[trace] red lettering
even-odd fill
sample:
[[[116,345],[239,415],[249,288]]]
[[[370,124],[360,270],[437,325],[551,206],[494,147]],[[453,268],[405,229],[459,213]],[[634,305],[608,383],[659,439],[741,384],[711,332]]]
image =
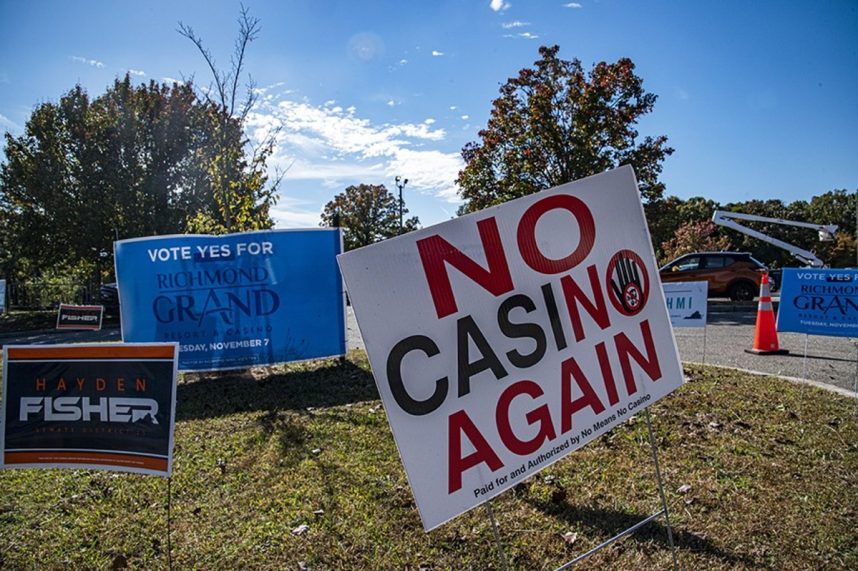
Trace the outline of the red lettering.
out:
[[[562,362],[561,367],[561,433],[565,433],[572,429],[572,415],[586,407],[590,406],[597,415],[603,412],[605,408],[575,359],[571,358]],[[573,393],[572,382],[573,378],[583,395],[573,400]]]
[[[609,403],[611,405],[616,405],[618,402],[618,394],[615,381],[608,357],[605,342],[600,342],[595,347],[598,361],[607,392]]]
[[[116,381],[117,391],[122,392],[126,391],[125,390],[125,379],[121,377],[118,377]]]
[[[67,390],[67,388],[65,380],[62,377],[58,379],[56,390],[59,391],[63,391]]]
[[[621,332],[614,336],[614,340],[628,394],[630,396],[637,391],[634,375],[629,356],[644,370],[651,380],[656,381],[660,379],[662,375],[648,320],[643,320],[640,325],[646,353],[646,358],[634,345],[625,334]]]
[[[496,412],[496,421],[501,439],[506,447],[512,452],[519,455],[525,455],[535,452],[545,441],[554,439],[556,434],[551,422],[550,411],[548,406],[544,404],[526,414],[525,417],[529,425],[539,424],[539,432],[530,440],[524,441],[519,439],[514,433],[511,427],[509,417],[509,408],[512,401],[516,396],[525,394],[533,398],[541,397],[544,393],[538,384],[529,380],[522,380],[506,388],[501,395],[498,402]]]
[[[595,223],[591,212],[584,202],[574,196],[563,194],[557,194],[540,200],[529,207],[520,220],[517,234],[518,246],[522,257],[529,267],[536,271],[546,274],[555,274],[570,270],[584,260],[593,248],[595,237]],[[557,259],[548,258],[540,251],[535,234],[537,224],[542,215],[553,209],[564,209],[572,213],[577,221],[580,235],[578,245],[574,251],[565,257]]]
[[[85,382],[85,378],[76,378],[76,382],[78,389],[79,390],[83,390]]]
[[[569,276],[562,277],[560,281],[576,341],[582,341],[585,336],[578,307],[579,303],[593,319],[602,330],[610,326],[610,320],[603,292],[600,288],[598,272],[595,265],[590,265],[587,269],[588,276],[592,292],[593,301],[591,301],[575,281]]]
[[[455,413],[449,417],[448,436],[448,463],[449,467],[448,486],[448,491],[451,495],[462,487],[462,473],[467,470],[481,463],[485,462],[491,470],[495,471],[503,467],[502,462],[464,410]],[[461,438],[462,435],[466,436],[475,448],[475,452],[463,458]]]
[[[96,378],[96,390],[100,392],[100,391],[104,391],[106,388],[106,383],[105,379],[101,378]]]
[[[135,383],[135,385],[136,391],[141,392],[145,392],[146,390],[146,379],[144,378],[136,378]]]
[[[513,290],[512,280],[500,237],[496,221],[494,217],[476,222],[488,266],[488,271],[437,234],[417,241],[417,245],[423,267],[437,313],[439,319],[458,311],[457,305],[447,270],[447,262],[496,297]]]
[[[35,380],[36,390],[38,391],[42,391],[46,390],[46,379],[44,378],[38,378]]]

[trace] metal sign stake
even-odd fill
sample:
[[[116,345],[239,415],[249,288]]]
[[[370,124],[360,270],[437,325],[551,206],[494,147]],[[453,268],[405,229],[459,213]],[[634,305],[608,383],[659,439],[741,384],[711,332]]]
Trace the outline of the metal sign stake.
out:
[[[167,478],[167,546],[168,568],[171,571],[173,570],[172,559],[171,534],[171,476]]]
[[[705,364],[706,351],[707,337],[707,331],[708,327],[704,323],[703,345],[702,364]]]
[[[500,536],[498,524],[491,504],[492,500],[488,500],[484,504],[489,515],[496,544],[499,559],[502,571],[508,571],[509,569]]]
[[[644,410],[646,420],[651,451],[654,464],[659,492],[661,499],[664,513],[668,539],[672,557],[674,571],[678,571],[679,567],[676,549],[673,539],[672,530],[669,515],[669,511],[662,480],[658,458],[658,453],[651,422],[651,417],[649,407]]]

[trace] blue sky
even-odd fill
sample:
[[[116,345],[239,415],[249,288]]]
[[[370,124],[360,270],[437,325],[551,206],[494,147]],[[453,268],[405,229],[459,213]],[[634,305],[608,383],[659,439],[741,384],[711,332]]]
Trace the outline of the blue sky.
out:
[[[288,167],[275,215],[280,227],[317,225],[323,204],[347,185],[360,182],[392,185],[395,174],[411,179],[405,190],[407,206],[426,225],[450,218],[457,208],[454,179],[461,164],[458,151],[484,126],[500,84],[536,59],[539,45],[560,44],[562,58],[579,58],[588,67],[596,61],[631,57],[648,90],[659,96],[654,112],[640,124],[640,134],[665,134],[677,152],[665,162],[663,178],[668,192],[685,198],[698,194],[724,202],[758,198],[805,199],[834,188],[858,189],[858,1],[773,2],[545,1],[270,1],[245,2],[263,26],[248,55],[249,70],[263,92],[250,121],[249,136],[254,138],[275,125],[283,126],[274,163]],[[35,104],[56,100],[78,82],[95,96],[128,70],[137,81],[194,78],[198,84],[209,84],[208,70],[193,46],[175,32],[179,20],[195,27],[223,67],[228,64],[240,3],[189,1],[64,2],[0,0],[0,128],[19,135]]]

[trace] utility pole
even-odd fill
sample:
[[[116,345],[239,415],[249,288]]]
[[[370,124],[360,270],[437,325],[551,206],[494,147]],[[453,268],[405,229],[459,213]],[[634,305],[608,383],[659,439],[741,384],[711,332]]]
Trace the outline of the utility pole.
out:
[[[397,175],[395,178],[395,185],[397,186],[399,193],[399,233],[402,234],[403,232],[403,190],[405,186],[408,182],[408,178],[402,179],[402,177]]]

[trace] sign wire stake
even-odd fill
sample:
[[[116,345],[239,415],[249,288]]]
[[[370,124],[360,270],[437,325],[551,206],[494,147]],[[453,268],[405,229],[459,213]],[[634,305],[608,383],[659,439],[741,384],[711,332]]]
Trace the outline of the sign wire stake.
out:
[[[647,426],[649,439],[656,475],[659,492],[661,498],[667,531],[668,541],[670,547],[673,563],[673,567],[674,571],[679,571],[679,566],[676,548],[674,543],[669,514],[668,504],[666,500],[658,458],[658,453],[653,432],[649,407],[644,410]]]
[[[491,504],[492,500],[490,498],[485,504],[492,526],[493,533],[497,547],[498,557],[503,571],[509,571],[509,568],[504,551],[499,532],[499,527]]]
[[[168,476],[167,481],[167,546],[168,568],[171,571],[173,570],[172,559],[171,532],[171,476]]]
[[[708,327],[705,323],[704,325],[703,342],[702,360],[702,364],[706,365],[705,364],[706,353],[707,341],[707,331]]]

